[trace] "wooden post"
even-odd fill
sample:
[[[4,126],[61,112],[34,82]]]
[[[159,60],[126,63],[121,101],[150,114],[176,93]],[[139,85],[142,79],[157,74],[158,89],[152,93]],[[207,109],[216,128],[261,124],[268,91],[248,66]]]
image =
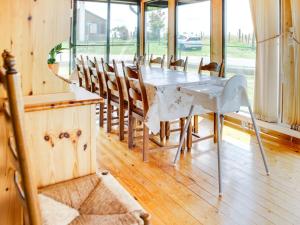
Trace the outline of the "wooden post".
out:
[[[221,0],[211,0],[211,61],[220,62],[222,61],[223,57],[223,25],[222,21],[223,13],[223,1]]]

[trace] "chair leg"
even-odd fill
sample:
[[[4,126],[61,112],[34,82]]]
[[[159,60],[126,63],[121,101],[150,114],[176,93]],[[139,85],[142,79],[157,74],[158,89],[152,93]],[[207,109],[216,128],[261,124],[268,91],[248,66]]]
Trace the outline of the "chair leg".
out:
[[[193,131],[194,133],[198,133],[199,131],[199,116],[198,115],[194,115],[194,124]]]
[[[100,103],[100,107],[99,118],[99,126],[103,128],[104,124],[104,103]]]
[[[119,114],[119,139],[120,141],[124,140],[124,107],[120,105],[119,108],[119,112],[118,110]]]
[[[184,143],[185,135],[186,132],[191,121],[192,116],[194,108],[193,104],[190,109],[190,110],[187,121],[186,122],[184,125],[184,127],[182,131],[182,136],[181,134],[179,145],[175,156],[174,161],[173,163],[175,164],[177,160],[180,150],[181,151],[183,143]]]
[[[183,142],[181,146],[181,151],[184,151],[185,149],[185,134],[186,130],[184,129],[185,125],[185,120],[184,118],[180,118],[180,140],[183,136]]]
[[[190,122],[188,127],[187,134],[187,149],[190,153],[192,146],[192,123]]]
[[[143,160],[144,162],[148,161],[148,152],[149,136],[149,129],[145,123],[143,123]]]
[[[107,133],[110,133],[112,128],[112,106],[109,102],[107,105]]]
[[[269,175],[270,174],[267,161],[265,154],[260,136],[256,123],[252,110],[250,106],[249,104],[248,109],[250,113],[251,117],[255,132],[256,136],[259,146],[259,147],[263,161],[264,165],[267,175]]]
[[[133,148],[134,142],[134,128],[135,120],[133,116],[132,117],[131,113],[128,113],[128,148],[131,149]]]
[[[217,139],[217,148],[218,164],[218,176],[219,192],[219,196],[222,196],[222,181],[221,164],[221,158],[220,154],[221,148],[222,143],[220,129],[221,131],[220,124],[220,114],[218,113],[216,113],[216,117]]]

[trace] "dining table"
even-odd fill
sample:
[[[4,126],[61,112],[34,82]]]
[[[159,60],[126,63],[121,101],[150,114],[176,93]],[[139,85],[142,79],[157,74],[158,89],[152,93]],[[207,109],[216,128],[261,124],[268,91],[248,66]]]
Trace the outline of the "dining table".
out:
[[[160,130],[160,122],[169,121],[187,117],[191,106],[193,102],[193,96],[184,93],[179,91],[179,87],[184,87],[209,84],[214,83],[226,83],[227,79],[211,75],[207,73],[200,74],[192,72],[185,72],[177,70],[164,69],[155,67],[141,66],[140,69],[146,89],[148,99],[149,109],[146,116],[146,124],[152,133],[157,134]],[[121,79],[121,83],[125,99],[127,98],[127,94],[125,81],[122,68],[118,64],[118,73]],[[200,115],[208,111],[199,105],[198,104],[194,109],[194,115]],[[114,76],[114,74],[108,73],[109,76]]]

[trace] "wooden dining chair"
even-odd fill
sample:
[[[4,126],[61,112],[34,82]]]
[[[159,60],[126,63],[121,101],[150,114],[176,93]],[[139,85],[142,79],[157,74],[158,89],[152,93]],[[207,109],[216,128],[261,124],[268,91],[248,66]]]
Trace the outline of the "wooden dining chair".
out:
[[[164,67],[165,55],[164,55],[161,57],[159,57],[153,58],[153,54],[151,54],[149,61],[149,65],[151,68],[153,64],[157,64],[160,65],[161,69],[162,68]]]
[[[147,155],[149,139],[149,129],[146,124],[146,115],[149,108],[145,85],[144,84],[142,75],[139,67],[136,69],[126,66],[122,60],[122,65],[123,69],[127,92],[128,98],[128,105],[129,103],[128,112],[128,147],[131,149],[134,145],[134,140],[135,120],[140,121],[143,125],[143,147],[142,149],[143,161],[147,161],[148,159]]]
[[[146,59],[146,54],[139,56],[138,57],[136,53],[134,56],[133,63],[134,65],[138,65],[136,64],[141,65],[145,65]]]
[[[172,55],[171,55],[168,66],[168,69],[177,70],[179,69],[177,68],[182,68],[182,71],[186,73],[187,69],[188,57],[186,57],[184,61],[183,59],[174,60],[174,56]],[[180,118],[179,121],[179,129],[171,129],[171,123],[176,122],[177,122],[177,120],[175,121],[169,122],[171,121],[164,122],[164,124],[161,123],[161,125],[165,126],[165,135],[168,140],[172,131],[180,131],[180,136],[184,135],[182,134],[185,120],[185,118]],[[190,149],[192,144],[192,142],[191,138],[188,138],[187,141],[187,145],[188,149]],[[183,151],[185,147],[185,143],[182,147],[182,149]],[[191,128],[189,128],[188,130],[190,133]],[[190,137],[190,135],[187,136]]]
[[[92,60],[91,61],[87,55],[87,63],[90,77],[91,85],[91,92],[94,93],[98,93],[99,95],[99,83],[98,76],[96,71],[96,67],[95,63]]]
[[[203,59],[202,57],[199,65],[198,72],[200,74],[201,74],[203,70],[204,71],[213,72],[210,74],[216,73],[218,77],[224,77],[224,60],[219,64],[215,62],[210,62],[209,64],[205,64],[204,66]]]
[[[188,71],[187,70],[188,57],[185,58],[185,60],[181,59],[175,60],[173,55],[171,55],[168,65],[168,69],[178,70],[178,68],[182,68],[182,71],[184,72]]]
[[[76,67],[76,71],[79,83],[80,88],[81,87],[84,87],[85,83],[84,85],[84,78],[85,80],[84,75],[83,66],[81,60],[77,58],[75,59]]]
[[[89,72],[91,83],[91,91],[96,94],[101,95],[99,96],[105,100],[107,99],[107,95],[106,90],[107,90],[105,82],[104,75],[101,71],[100,73],[99,65],[97,60],[95,56],[93,61],[87,57],[88,63]],[[104,127],[105,115],[106,105],[106,101],[102,101],[100,102],[99,113],[99,125],[100,127]]]
[[[83,74],[84,78],[84,82],[85,86],[84,87],[86,90],[91,91],[91,84],[90,77],[87,65],[86,65],[83,57],[82,55],[80,56],[81,60],[81,65],[83,65],[79,68],[81,69],[81,74]]]
[[[124,141],[125,114],[125,112],[128,108],[128,102],[125,100],[121,81],[120,77],[118,73],[117,66],[115,60],[113,60],[113,67],[111,67],[108,63],[104,63],[104,61],[102,57],[101,60],[107,88],[107,132],[110,133],[112,128],[113,122],[112,124],[113,118],[113,109],[114,107],[118,109],[118,115],[119,135],[119,139]]]
[[[198,74],[200,74],[204,71],[208,71],[212,75],[216,74],[219,77],[224,77],[224,60],[219,64],[215,62],[211,62],[208,64],[204,64],[203,59],[202,57],[201,59],[198,70]],[[197,115],[194,116],[193,131],[194,133],[198,133],[199,131],[199,116]],[[214,139],[215,143],[217,139],[216,125],[217,127],[216,120],[216,115],[214,112],[214,131],[215,137]],[[223,115],[221,119],[222,125],[223,128],[223,119],[224,121]]]
[[[0,80],[7,92],[9,109],[6,112],[6,121],[12,128],[13,132],[12,141],[8,142],[8,148],[11,153],[13,176],[12,178],[24,210],[24,224],[29,225],[56,224],[79,224],[84,225],[107,224],[120,224],[124,225],[141,224],[148,225],[150,222],[150,216],[143,209],[107,171],[100,174],[95,173],[49,185],[49,186],[38,189],[36,184],[33,170],[34,166],[31,162],[32,157],[28,151],[27,142],[25,131],[25,117],[21,86],[21,81],[19,73],[15,70],[15,59],[9,52],[5,51],[2,55],[4,62],[4,68],[0,70]],[[70,167],[71,174],[74,167]]]

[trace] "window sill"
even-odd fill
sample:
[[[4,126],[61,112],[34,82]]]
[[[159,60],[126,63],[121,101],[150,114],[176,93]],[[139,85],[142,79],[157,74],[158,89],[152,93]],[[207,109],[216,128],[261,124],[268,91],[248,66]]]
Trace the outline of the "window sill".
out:
[[[298,131],[292,130],[288,125],[281,123],[271,123],[258,120],[255,121],[257,121],[257,125],[262,128],[273,131],[283,134],[300,139],[300,132]],[[249,113],[244,112],[241,112],[237,113],[231,113],[226,116],[245,122],[253,124],[252,123],[251,118],[249,114]]]

